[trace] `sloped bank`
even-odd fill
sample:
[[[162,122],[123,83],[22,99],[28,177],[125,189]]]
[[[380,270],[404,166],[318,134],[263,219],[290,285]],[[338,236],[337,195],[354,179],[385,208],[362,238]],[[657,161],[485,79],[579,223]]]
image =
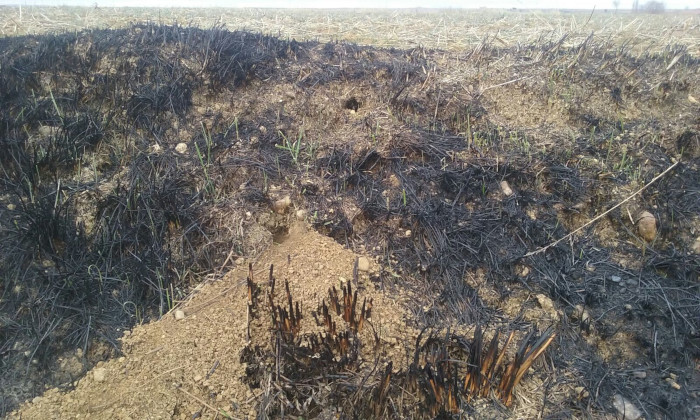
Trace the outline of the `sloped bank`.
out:
[[[523,328],[565,319],[565,334],[558,334],[556,367],[569,374],[561,384],[572,391],[544,406],[547,414],[613,411],[612,394],[620,391],[629,400],[642,391],[646,411],[679,417],[693,404],[691,368],[698,349],[698,256],[692,251],[699,227],[697,112],[698,60],[680,46],[669,46],[662,54],[638,55],[594,37],[579,45],[567,45],[565,37],[527,46],[496,47],[487,41],[471,51],[383,50],[340,43],[300,43],[247,33],[141,24],[127,30],[3,39],[2,108],[3,149],[2,241],[3,297],[3,382],[19,381],[28,371],[34,382],[4,394],[9,405],[38,393],[45,383],[74,383],[75,369],[46,381],[79,346],[90,364],[108,355],[94,343],[99,340],[116,349],[122,328],[163,315],[203,278],[218,279],[234,261],[253,256],[286,231],[292,210],[344,246],[380,257],[379,285],[395,294],[421,297],[418,304],[407,305],[418,328],[477,324]],[[587,231],[543,253],[524,258],[527,253],[551,243],[622,200],[673,163],[672,159],[681,159],[672,172]],[[660,228],[650,244],[640,237],[636,221],[643,210],[652,212]],[[682,388],[652,386],[670,378]],[[642,379],[629,373],[640,370],[648,374]],[[270,212],[280,200],[289,204]],[[539,309],[552,308],[546,317]]]

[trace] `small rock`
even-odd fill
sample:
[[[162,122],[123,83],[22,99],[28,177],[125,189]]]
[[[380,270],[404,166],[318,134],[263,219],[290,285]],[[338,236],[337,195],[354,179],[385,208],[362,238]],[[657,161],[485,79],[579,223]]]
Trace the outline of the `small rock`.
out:
[[[276,213],[280,214],[284,214],[291,204],[291,199],[289,196],[285,196],[285,197],[281,199],[274,202],[273,204],[273,208]]]
[[[631,304],[626,304],[625,303],[624,308],[626,311],[631,311],[633,308]]]
[[[635,378],[642,379],[646,378],[647,374],[645,370],[644,372],[643,370],[641,371],[637,371],[633,372],[633,375]]]
[[[175,148],[175,150],[177,153],[184,154],[187,152],[188,147],[186,143],[178,143]]]
[[[616,283],[619,283],[621,281],[621,277],[617,276],[611,276],[611,280]]]
[[[307,213],[305,210],[301,209],[299,210],[297,210],[296,215],[297,220],[304,221]]]
[[[698,255],[700,255],[700,237],[697,237],[692,247],[693,252]],[[8,207],[9,209],[9,206]]]
[[[185,318],[185,314],[184,311],[180,310],[176,310],[174,315],[176,320],[181,320]]]
[[[405,233],[405,237],[410,237],[412,236],[412,232],[409,228],[409,230],[406,230]]]
[[[657,230],[657,226],[656,219],[653,214],[647,211],[642,211],[637,218],[637,229],[640,235],[645,241],[650,242],[654,240],[656,236]]]
[[[14,211],[16,209],[16,205],[11,203],[9,204],[7,204],[7,209],[11,211]],[[698,241],[696,241],[700,246],[700,237]]]
[[[680,390],[681,388],[681,387],[676,381],[669,377],[670,378],[666,378],[665,381],[670,384],[671,387],[677,390]]]
[[[508,183],[506,180],[500,182],[500,186],[502,191],[505,196],[509,196],[513,195],[513,192]]]
[[[359,271],[368,272],[370,268],[370,263],[369,259],[363,256],[358,258],[357,266]]]
[[[93,379],[97,382],[102,382],[105,380],[106,376],[106,369],[104,368],[97,368],[93,370]]]
[[[613,405],[620,414],[624,420],[636,420],[640,418],[642,414],[641,414],[640,410],[636,407],[629,401],[617,393],[613,398]]]

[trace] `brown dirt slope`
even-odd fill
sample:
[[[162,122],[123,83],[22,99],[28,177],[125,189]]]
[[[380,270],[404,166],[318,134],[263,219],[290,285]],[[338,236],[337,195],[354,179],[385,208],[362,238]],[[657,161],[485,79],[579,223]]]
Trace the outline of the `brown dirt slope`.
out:
[[[39,418],[64,419],[82,418],[123,419],[188,419],[198,412],[205,418],[215,418],[214,408],[227,412],[234,418],[255,417],[256,407],[260,404],[261,390],[252,391],[242,378],[246,375],[246,365],[240,361],[246,344],[246,308],[247,296],[245,278],[248,273],[244,263],[242,268],[231,271],[221,281],[201,285],[179,309],[184,311],[185,319],[176,320],[173,312],[159,321],[139,326],[122,339],[124,356],[99,364],[78,382],[74,390],[65,393],[54,388],[8,417],[28,419]],[[279,244],[275,244],[253,264],[257,278],[267,279],[269,264],[274,264],[280,279],[288,279],[291,291],[307,308],[315,307],[330,287],[352,279],[356,255],[329,238],[321,235],[301,224],[296,224]],[[382,320],[375,326],[381,339],[380,351],[375,355],[381,359],[402,360],[404,352],[403,342],[411,343],[418,333],[408,325],[408,319],[401,305],[392,297],[377,291],[366,273],[359,278],[363,295],[374,298],[374,320]],[[270,335],[265,326],[253,331],[251,339],[263,345]],[[370,364],[375,362],[373,345],[367,354],[362,355]],[[310,318],[304,330],[314,329]]]

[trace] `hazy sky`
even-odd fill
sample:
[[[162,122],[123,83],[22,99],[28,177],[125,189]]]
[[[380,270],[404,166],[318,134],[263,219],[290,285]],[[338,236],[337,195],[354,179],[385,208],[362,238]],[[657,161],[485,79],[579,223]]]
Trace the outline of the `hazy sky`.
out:
[[[407,8],[420,7],[443,8],[473,8],[480,7],[503,8],[542,8],[593,9],[606,9],[613,8],[613,0],[438,0],[361,0],[357,1],[345,0],[215,0],[194,1],[190,0],[0,0],[0,5],[12,4],[33,5],[67,5],[90,6],[96,3],[100,6],[105,7],[123,6],[138,7],[144,6],[153,7],[264,7],[287,8],[325,8],[340,7],[363,8]],[[668,9],[700,8],[700,0],[662,0]],[[620,8],[631,8],[633,0],[619,0]],[[639,4],[643,4],[647,0],[640,0]]]

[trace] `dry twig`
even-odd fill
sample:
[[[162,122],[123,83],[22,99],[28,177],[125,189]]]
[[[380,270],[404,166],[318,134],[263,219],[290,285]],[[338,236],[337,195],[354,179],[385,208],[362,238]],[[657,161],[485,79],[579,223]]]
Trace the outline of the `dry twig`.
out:
[[[680,163],[680,161],[676,161],[664,171],[642,187],[617,204],[570,233],[546,246],[540,248],[534,251],[532,251],[524,255],[524,257],[529,257],[541,253],[565,240],[570,238],[575,234],[596,222],[643,191],[656,181],[664,176]]]

